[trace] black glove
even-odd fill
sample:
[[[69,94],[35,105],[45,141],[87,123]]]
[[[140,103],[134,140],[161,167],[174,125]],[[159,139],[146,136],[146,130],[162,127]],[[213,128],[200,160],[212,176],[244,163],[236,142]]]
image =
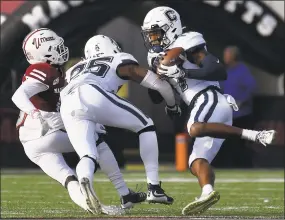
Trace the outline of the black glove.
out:
[[[181,116],[181,110],[179,106],[180,105],[174,105],[173,107],[167,106],[165,107],[165,111],[168,116],[172,119],[173,119],[178,116]]]

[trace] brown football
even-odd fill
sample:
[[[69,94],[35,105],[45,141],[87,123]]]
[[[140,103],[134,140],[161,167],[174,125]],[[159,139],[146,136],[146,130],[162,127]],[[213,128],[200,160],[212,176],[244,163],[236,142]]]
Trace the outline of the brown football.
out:
[[[176,47],[178,48],[175,48],[168,50],[165,51],[165,55],[161,57],[160,64],[162,64],[166,66],[172,66],[176,64],[177,65],[182,64],[184,62],[183,57],[185,57],[184,53],[184,49],[180,47]]]

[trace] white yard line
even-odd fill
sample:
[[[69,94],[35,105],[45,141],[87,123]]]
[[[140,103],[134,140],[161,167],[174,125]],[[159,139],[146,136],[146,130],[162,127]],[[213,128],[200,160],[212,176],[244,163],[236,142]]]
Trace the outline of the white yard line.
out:
[[[282,178],[270,178],[250,179],[238,179],[229,178],[225,179],[218,179],[217,178],[216,183],[284,183],[284,179]],[[162,178],[161,180],[162,182],[175,183],[196,183],[197,181],[197,179],[191,178],[168,178],[166,179]],[[126,177],[125,182],[133,183],[137,183],[144,182],[147,180],[144,178],[127,178]],[[104,178],[96,178],[96,176],[95,175],[94,182],[108,182],[111,180]],[[40,182],[35,182],[35,184],[58,184],[58,183],[50,181],[38,181]]]
[[[228,178],[224,179],[220,178],[221,179],[217,178],[216,181],[216,183],[256,183],[260,182],[265,183],[284,183],[284,179],[280,178],[269,178],[251,179],[244,179]],[[177,183],[184,183],[191,182],[189,183],[195,182],[196,184],[197,180],[198,179],[190,178],[162,178],[161,180],[162,182]],[[147,180],[144,178],[126,178],[125,181],[128,182],[144,182]],[[107,182],[110,180],[101,178],[98,179],[97,180],[96,175],[94,181],[97,182]]]

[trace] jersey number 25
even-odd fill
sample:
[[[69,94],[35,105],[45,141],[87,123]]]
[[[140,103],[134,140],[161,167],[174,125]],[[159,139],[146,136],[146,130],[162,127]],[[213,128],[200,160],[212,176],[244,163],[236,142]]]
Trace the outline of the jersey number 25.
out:
[[[110,67],[107,63],[111,63],[113,59],[113,57],[101,57],[103,58],[98,58],[90,60],[87,62],[82,63],[75,67],[71,72],[70,76],[70,80],[71,80],[79,76],[80,75],[87,73],[91,73],[99,77],[104,78]]]

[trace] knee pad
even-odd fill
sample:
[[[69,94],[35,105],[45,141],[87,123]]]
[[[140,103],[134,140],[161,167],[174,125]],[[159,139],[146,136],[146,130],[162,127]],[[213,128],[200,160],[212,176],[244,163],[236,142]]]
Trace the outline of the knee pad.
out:
[[[148,126],[144,128],[137,132],[138,135],[140,135],[140,134],[145,132],[156,131],[156,127],[153,125],[149,125],[151,126]]]

